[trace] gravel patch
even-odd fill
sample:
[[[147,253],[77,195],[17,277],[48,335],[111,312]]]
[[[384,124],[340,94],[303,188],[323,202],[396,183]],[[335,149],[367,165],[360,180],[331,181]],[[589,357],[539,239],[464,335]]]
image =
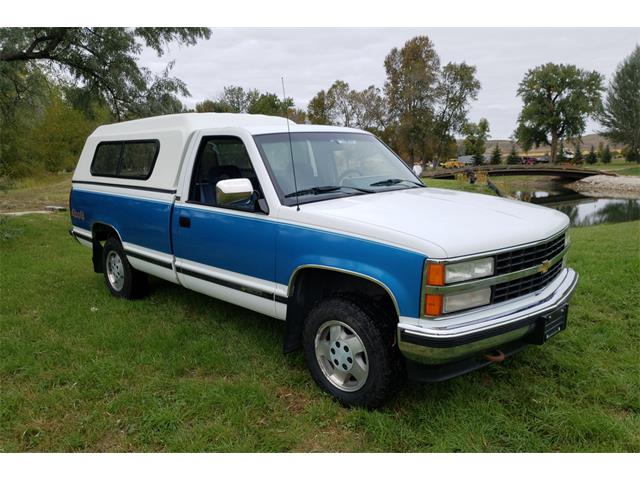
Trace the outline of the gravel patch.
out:
[[[640,198],[640,177],[630,176],[620,176],[594,175],[596,176],[587,177],[567,185],[570,188],[586,196],[607,196],[617,198]]]

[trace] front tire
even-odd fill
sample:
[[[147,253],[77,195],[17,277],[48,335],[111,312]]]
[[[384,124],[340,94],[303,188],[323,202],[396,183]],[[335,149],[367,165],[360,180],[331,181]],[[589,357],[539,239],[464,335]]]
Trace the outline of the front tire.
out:
[[[311,375],[318,385],[346,406],[358,406],[368,408],[374,408],[383,404],[395,391],[404,374],[399,353],[395,345],[395,331],[391,321],[380,317],[359,305],[355,300],[344,298],[330,298],[317,305],[309,314],[304,325],[303,336],[304,356]]]
[[[109,237],[105,243],[103,250],[103,269],[105,282],[113,296],[130,299],[140,298],[147,293],[148,285],[148,280],[146,274],[134,269],[128,261],[121,244],[115,237]]]

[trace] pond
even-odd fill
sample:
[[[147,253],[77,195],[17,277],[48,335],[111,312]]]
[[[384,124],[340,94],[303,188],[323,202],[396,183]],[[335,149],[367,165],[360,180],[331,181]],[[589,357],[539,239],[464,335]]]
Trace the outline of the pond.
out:
[[[528,202],[545,206],[559,210],[569,216],[572,226],[588,226],[603,223],[615,223],[636,220],[640,220],[640,198],[634,199],[611,198],[605,196],[598,198],[584,196],[564,186],[560,182],[552,180],[541,180],[537,179],[529,184],[521,183],[509,185],[502,182],[495,182],[500,190],[505,196]]]

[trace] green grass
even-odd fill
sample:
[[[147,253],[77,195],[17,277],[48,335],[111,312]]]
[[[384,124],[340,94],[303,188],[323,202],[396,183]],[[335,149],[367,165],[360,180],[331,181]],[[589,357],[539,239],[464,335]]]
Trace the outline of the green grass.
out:
[[[148,299],[131,302],[110,297],[101,275],[91,273],[90,250],[77,245],[67,234],[67,214],[11,218],[4,222],[0,242],[0,451],[541,451],[640,451],[640,421],[639,222],[573,229],[569,263],[581,273],[581,281],[571,307],[568,329],[542,347],[530,347],[509,361],[438,385],[410,384],[381,411],[345,410],[312,383],[300,354],[285,356],[281,354],[283,323],[157,280]]]
[[[0,185],[0,213],[5,212],[34,211],[40,210],[49,205],[68,207],[69,192],[71,188],[71,174],[59,174],[53,174],[22,179],[10,185]]]
[[[456,180],[440,179],[435,179],[423,177],[422,180],[427,186],[438,188],[450,189],[475,193],[480,193],[484,194],[495,195],[493,191],[485,185],[481,185],[480,183],[472,184]]]
[[[629,162],[625,161],[623,157],[616,157],[611,163],[607,164],[600,162],[592,165],[584,163],[584,168],[590,168],[614,172],[619,175],[640,175],[640,165],[637,163]]]

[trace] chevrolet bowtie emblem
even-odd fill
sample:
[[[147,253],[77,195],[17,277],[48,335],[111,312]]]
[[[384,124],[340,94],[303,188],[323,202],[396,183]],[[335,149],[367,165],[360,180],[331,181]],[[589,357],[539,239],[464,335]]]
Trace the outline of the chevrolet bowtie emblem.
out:
[[[549,260],[544,260],[538,269],[540,273],[545,273],[549,270],[551,265],[551,261]]]

